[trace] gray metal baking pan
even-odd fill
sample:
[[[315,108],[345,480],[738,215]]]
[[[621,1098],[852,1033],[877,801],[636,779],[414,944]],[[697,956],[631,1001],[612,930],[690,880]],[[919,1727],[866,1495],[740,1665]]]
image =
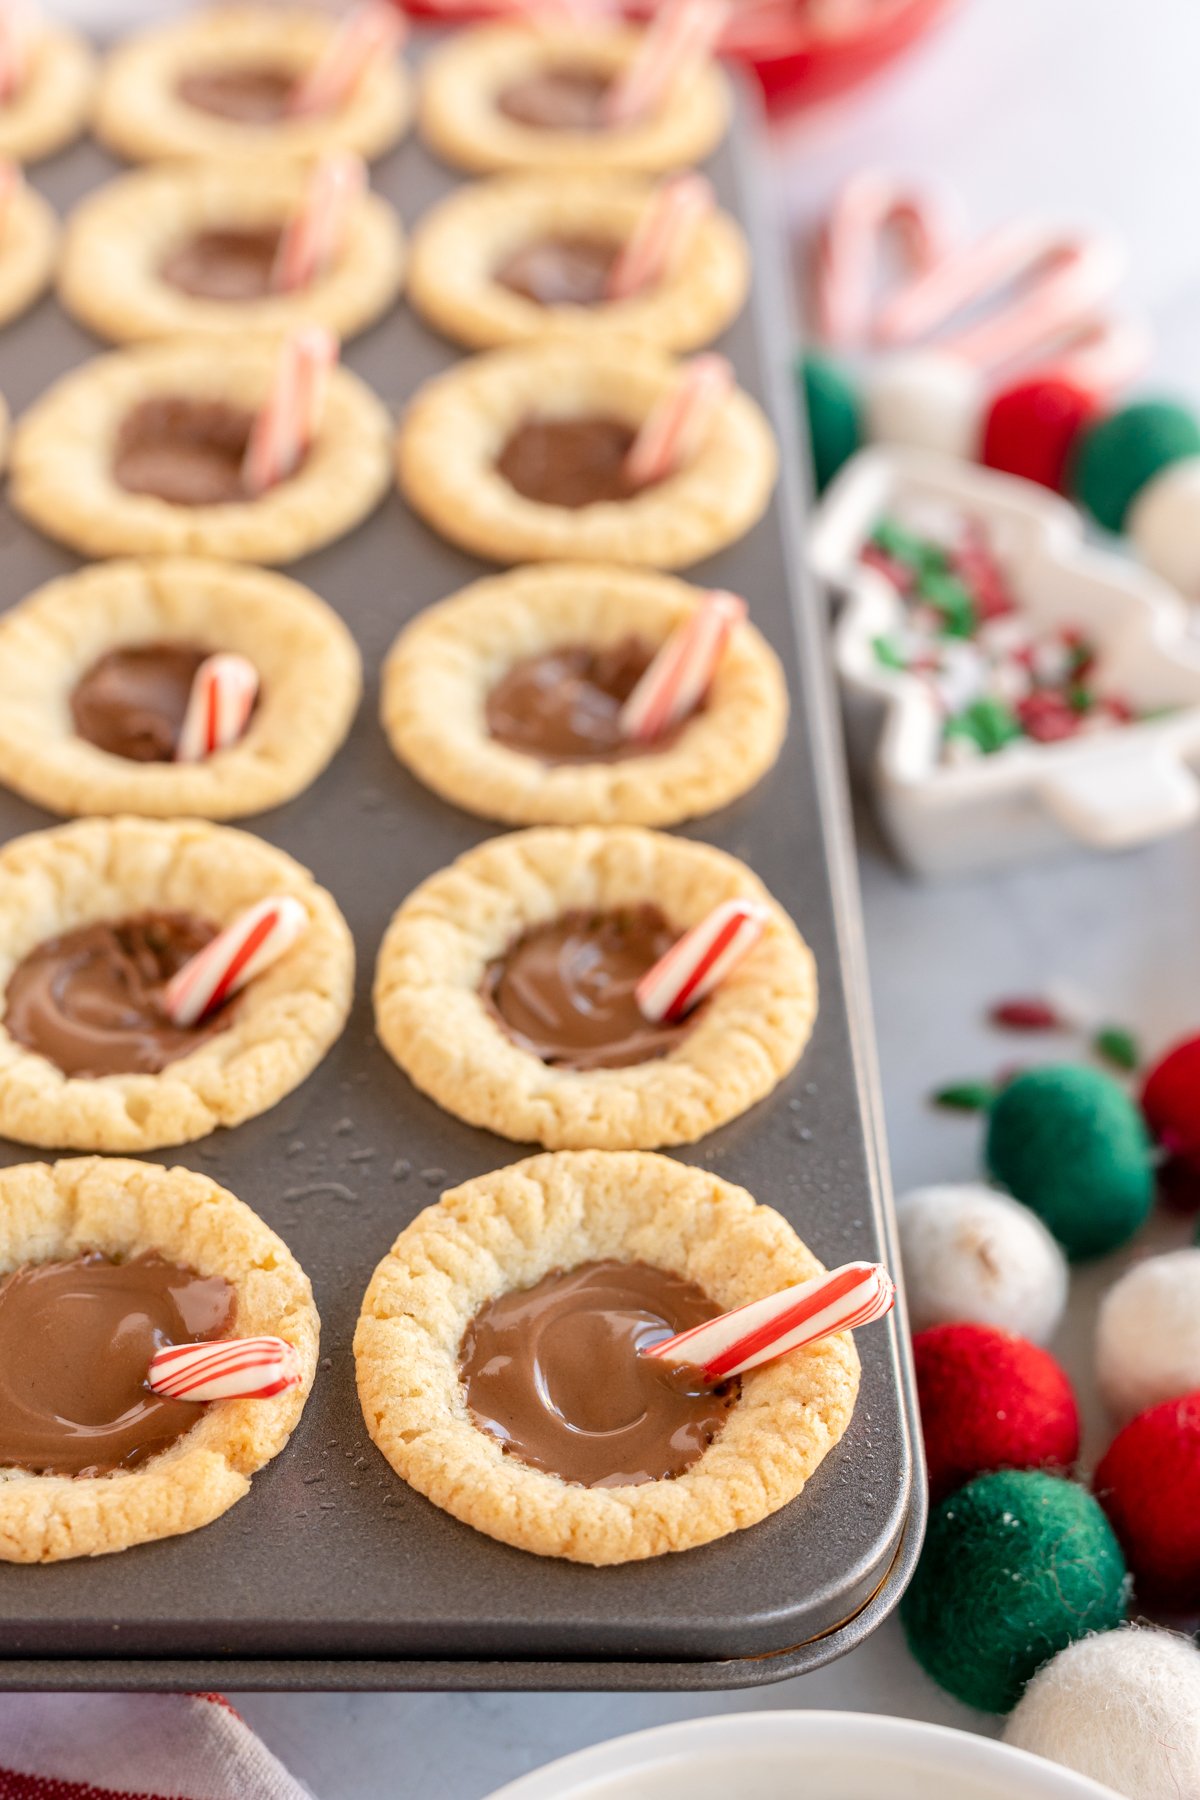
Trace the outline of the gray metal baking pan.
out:
[[[93,1562],[0,1568],[0,1687],[526,1687],[726,1688],[770,1681],[822,1663],[864,1637],[897,1602],[918,1551],[925,1509],[913,1387],[902,1318],[860,1334],[863,1388],[851,1429],[797,1502],[758,1527],[688,1554],[606,1571],[541,1560],[478,1536],[405,1487],[370,1444],[357,1406],[350,1349],[359,1302],[373,1268],[402,1225],[448,1185],[517,1158],[515,1146],[460,1124],[415,1092],[374,1041],[369,995],[375,952],[392,909],[418,881],[488,835],[488,827],[437,801],[394,762],[377,722],[376,671],[401,624],[482,571],[480,565],[439,541],[392,495],[362,529],[292,570],[343,613],[363,649],[369,689],[348,746],[311,791],[249,826],[306,863],[337,897],[355,934],[360,962],[355,1008],[344,1038],[304,1087],[264,1118],[157,1160],[198,1166],[228,1185],[283,1235],[312,1277],[323,1325],[321,1374],[294,1440],[235,1509],[205,1530]],[[741,94],[734,136],[710,165],[722,201],[746,222],[756,255],[754,302],[721,346],[772,416],[782,443],[782,478],[770,514],[743,542],[692,572],[697,580],[742,592],[788,668],[794,705],[790,738],[777,768],[745,801],[689,829],[747,860],[794,915],[816,954],[821,984],[820,1020],[800,1067],[765,1105],[684,1153],[781,1209],[826,1262],[879,1257],[895,1267],[848,817],[822,625],[799,555],[807,494],[796,429],[781,245],[764,215],[768,176],[754,103]],[[100,349],[48,300],[0,336],[0,389],[19,412],[59,373]],[[403,306],[348,350],[347,359],[397,411],[417,385],[457,357]],[[75,563],[3,510],[0,606]],[[411,221],[455,182],[412,139],[376,168],[376,184]],[[35,182],[61,210],[113,170],[96,147],[84,143],[34,172]],[[53,822],[13,796],[0,794],[0,839]],[[0,1162],[24,1161],[30,1152],[3,1144]]]

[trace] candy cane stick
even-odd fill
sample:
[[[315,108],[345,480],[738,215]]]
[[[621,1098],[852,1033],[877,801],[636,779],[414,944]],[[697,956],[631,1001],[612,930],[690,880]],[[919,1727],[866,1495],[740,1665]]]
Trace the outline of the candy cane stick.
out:
[[[854,1329],[884,1317],[895,1303],[895,1287],[887,1271],[880,1264],[853,1262],[760,1300],[750,1303],[640,1351],[646,1359],[699,1368],[704,1380],[714,1384],[744,1373],[799,1348],[843,1331]]]
[[[630,126],[654,110],[670,86],[686,83],[714,51],[732,12],[727,0],[666,0],[644,33],[640,47],[622,74],[612,83],[604,102],[604,116],[610,127]]]
[[[671,633],[649,664],[622,707],[619,717],[620,732],[628,740],[651,741],[691,714],[710,687],[734,627],[747,615],[746,601],[724,590],[705,593],[689,619]]]
[[[769,918],[768,909],[757,901],[738,899],[719,904],[695,927],[688,931],[638,982],[634,995],[641,1014],[651,1023],[679,1021],[728,976],[761,938]]]
[[[259,687],[258,671],[246,657],[230,653],[219,653],[205,659],[195,672],[175,752],[177,762],[198,762],[240,740],[253,709]]]
[[[164,990],[163,1003],[170,1021],[177,1026],[192,1026],[279,959],[299,938],[308,926],[308,915],[300,901],[288,896],[272,896],[247,909],[175,974]]]
[[[28,49],[28,19],[26,7],[17,0],[0,0],[0,103],[12,101],[21,90],[27,71]]]
[[[150,1390],[163,1397],[200,1403],[243,1398],[267,1399],[299,1385],[302,1376],[295,1347],[278,1337],[263,1336],[191,1345],[171,1345],[158,1350],[151,1359],[147,1379]]]
[[[258,496],[294,472],[319,429],[328,373],[339,357],[337,341],[323,326],[305,326],[288,336],[280,347],[271,389],[255,420],[247,446],[242,472],[242,485],[250,496]]]
[[[288,112],[297,117],[332,111],[346,100],[370,67],[395,53],[404,40],[405,28],[397,10],[379,0],[369,0],[346,13],[319,59],[308,73],[298,80],[288,100]]]
[[[336,151],[325,157],[315,166],[301,205],[283,230],[271,275],[271,286],[275,291],[288,292],[310,285],[334,260],[345,237],[351,209],[367,187],[367,171],[363,158],[350,151]]]
[[[1062,379],[1099,397],[1110,395],[1129,383],[1142,371],[1150,359],[1152,345],[1149,331],[1138,321],[1120,318],[1093,322],[1056,352],[1051,350],[1047,360],[1025,371],[1024,379]]]
[[[626,458],[626,472],[631,484],[641,487],[664,479],[685,463],[703,443],[734,385],[732,368],[724,358],[716,355],[698,356],[681,369],[678,379],[642,424]]]
[[[690,242],[700,223],[715,209],[715,198],[711,184],[700,174],[688,173],[669,179],[658,188],[612,266],[606,284],[607,297],[612,300],[624,299],[660,282]]]
[[[942,262],[949,250],[949,227],[944,211],[931,194],[899,182],[881,171],[864,171],[844,184],[817,236],[813,280],[813,299],[818,331],[823,341],[834,347],[853,346],[867,339],[874,305],[874,291],[883,240],[891,232],[899,239],[904,258],[910,269],[920,275]]]

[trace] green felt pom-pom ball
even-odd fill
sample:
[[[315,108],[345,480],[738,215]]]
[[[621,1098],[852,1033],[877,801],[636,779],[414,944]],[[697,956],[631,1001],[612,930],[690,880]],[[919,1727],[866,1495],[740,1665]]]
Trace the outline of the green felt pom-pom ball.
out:
[[[1067,1480],[1036,1471],[1002,1471],[981,1476],[947,1498],[934,1512],[916,1574],[901,1604],[901,1616],[911,1650],[927,1673],[958,1699],[988,1712],[1009,1711],[1039,1667],[1077,1638],[1116,1627],[1126,1616],[1128,1580],[1122,1551],[1101,1507],[1086,1490]]]
[[[863,436],[860,406],[856,393],[844,372],[828,359],[807,353],[797,361],[796,373],[808,420],[816,489],[820,493],[860,446]]]
[[[1071,479],[1075,494],[1101,524],[1114,533],[1121,531],[1136,496],[1155,475],[1171,463],[1200,454],[1200,424],[1189,410],[1173,402],[1150,400],[1126,406],[1084,431],[1075,456]]]
[[[1073,1260],[1107,1253],[1130,1238],[1147,1219],[1154,1193],[1150,1141],[1140,1111],[1112,1076],[1086,1066],[1065,1064],[1036,1068],[1014,1079],[998,1096],[989,1115],[986,1158],[991,1174],[1040,1217]]]

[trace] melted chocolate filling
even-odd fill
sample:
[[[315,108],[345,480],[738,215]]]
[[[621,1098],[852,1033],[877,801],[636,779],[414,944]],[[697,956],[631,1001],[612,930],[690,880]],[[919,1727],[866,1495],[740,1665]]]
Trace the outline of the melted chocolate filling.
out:
[[[94,1078],[123,1073],[156,1073],[227,1028],[235,1001],[221,1006],[193,1026],[174,1026],[164,1008],[164,990],[171,977],[217,934],[211,925],[189,914],[163,912],[86,925],[39,945],[17,964],[7,983],[4,1027],[13,1039],[55,1065],[65,1076]]]
[[[219,66],[203,68],[184,74],[177,83],[176,94],[184,103],[204,112],[239,123],[253,125],[272,125],[284,117],[297,78],[294,70],[266,63]]]
[[[100,657],[80,678],[69,698],[76,735],[110,754],[140,763],[173,762],[195,674],[211,652],[190,643],[156,642],[150,644],[117,648]]]
[[[0,1281],[0,1466],[56,1476],[93,1476],[136,1467],[179,1441],[202,1417],[204,1406],[157,1396],[146,1386],[151,1356],[171,1344],[213,1340],[229,1335],[235,1319],[237,1294],[223,1277],[201,1277],[150,1252],[120,1264],[96,1252],[67,1261],[24,1267]]]
[[[622,247],[618,242],[580,235],[559,235],[527,243],[510,254],[495,270],[494,281],[519,296],[543,307],[573,306],[592,307],[606,301],[608,278]]]
[[[164,260],[159,270],[162,281],[189,296],[226,303],[250,302],[272,294],[272,276],[282,233],[278,226],[255,229],[212,229],[199,231],[175,247]]]
[[[468,1405],[477,1426],[523,1462],[585,1487],[617,1487],[675,1478],[697,1461],[719,1432],[741,1389],[736,1380],[708,1387],[697,1369],[673,1368],[639,1356],[638,1351],[719,1315],[720,1310],[694,1282],[645,1264],[610,1261],[587,1263],[569,1272],[554,1271],[527,1290],[505,1293],[488,1302],[467,1328],[460,1351],[460,1367]]]
[[[610,77],[597,69],[589,66],[560,65],[548,67],[510,83],[496,96],[497,111],[514,122],[536,130],[575,132],[596,132],[606,128],[603,106],[611,85]]]
[[[255,414],[219,401],[197,400],[179,395],[149,398],[133,407],[119,424],[113,456],[113,476],[127,492],[150,496],[179,506],[200,506],[245,501],[241,472]]]
[[[682,724],[674,726],[651,743],[627,739],[620,730],[620,711],[653,658],[653,649],[639,636],[629,635],[603,650],[576,644],[525,658],[513,665],[489,693],[484,708],[490,737],[510,748],[552,764],[620,760],[665,748],[678,737]]]
[[[521,496],[542,504],[577,509],[596,503],[624,501],[641,490],[628,476],[625,461],[637,434],[625,421],[600,415],[560,418],[530,418],[519,424],[505,443],[496,461],[498,471]]]
[[[486,969],[481,993],[513,1042],[552,1066],[575,1070],[627,1067],[667,1055],[692,1028],[701,1006],[676,1023],[649,1023],[640,1012],[635,997],[636,984],[679,938],[657,907],[649,904],[599,912],[572,911],[552,922],[533,927]]]

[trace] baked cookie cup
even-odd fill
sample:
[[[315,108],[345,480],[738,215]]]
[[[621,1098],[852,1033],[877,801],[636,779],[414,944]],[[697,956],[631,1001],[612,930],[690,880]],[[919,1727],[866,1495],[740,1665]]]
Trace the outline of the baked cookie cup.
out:
[[[566,129],[528,121],[545,110],[529,103],[531,85],[565,72],[569,83],[594,89],[593,100],[631,65],[642,43],[643,31],[633,27],[593,30],[497,24],[453,35],[424,64],[418,124],[428,147],[453,166],[476,172],[523,168],[589,171],[605,169],[667,171],[702,161],[723,138],[729,119],[729,90],[720,69],[710,64],[673,82],[660,102],[642,119],[622,127],[566,125]]]
[[[643,1149],[694,1142],[762,1100],[796,1064],[811,1034],[818,1006],[813,955],[788,917],[744,863],[712,847],[633,827],[536,828],[488,841],[422,883],[395,913],[381,945],[373,990],[380,1041],[415,1086],[462,1120],[514,1140],[564,1148]],[[571,1067],[527,1047],[501,1008],[505,981],[531,984],[520,964],[528,949],[579,921],[585,937],[581,950],[550,944],[550,967],[579,988],[579,1008],[588,1013],[596,1006],[595,963],[607,955],[585,941],[588,922],[635,938],[622,974],[627,987],[640,954],[647,966],[723,901],[756,901],[766,909],[765,931],[755,946],[681,1026],[648,1034],[626,1066]],[[573,998],[537,992],[534,976],[533,1006],[571,1012]]]
[[[0,327],[20,316],[40,297],[49,284],[53,273],[58,246],[59,228],[57,216],[46,200],[26,182],[19,180],[0,212]]]
[[[466,810],[511,824],[632,824],[666,826],[725,806],[753,787],[775,762],[786,734],[788,703],[784,675],[774,652],[749,622],[735,626],[703,703],[681,726],[639,750],[616,739],[618,703],[670,634],[694,616],[701,593],[673,577],[605,565],[545,564],[486,579],[420,614],[398,637],[384,665],[381,699],[382,722],[394,752],[428,787]],[[582,747],[589,732],[597,744],[596,756],[556,760],[557,736],[575,737]],[[544,752],[532,747],[544,730]]]
[[[253,416],[267,401],[276,365],[277,339],[261,338],[215,345],[208,339],[184,339],[141,345],[96,358],[59,379],[19,420],[12,441],[10,499],[19,512],[40,530],[90,558],[129,555],[195,555],[284,564],[346,534],[372,511],[388,488],[390,423],[385,409],[366,384],[341,366],[331,369],[319,429],[294,473],[256,497],[242,497],[237,481]],[[153,490],[162,471],[178,466],[185,479],[198,464],[202,490],[225,496],[214,501],[182,502]]]
[[[359,1396],[371,1437],[398,1475],[441,1508],[485,1534],[532,1553],[606,1566],[693,1548],[757,1523],[795,1499],[850,1423],[859,1385],[859,1362],[851,1335],[842,1332],[747,1374],[714,1439],[691,1466],[672,1478],[605,1487],[576,1485],[505,1450],[473,1418],[459,1366],[464,1336],[483,1306],[505,1292],[530,1288],[551,1273],[598,1262],[648,1265],[692,1281],[724,1312],[816,1276],[823,1267],[780,1214],[710,1173],[649,1154],[586,1151],[537,1156],[455,1187],[410,1223],[377,1268],[367,1291],[354,1339]]]
[[[95,57],[84,39],[73,30],[40,17],[30,20],[25,48],[26,68],[14,97],[0,104],[0,155],[24,163],[37,162],[73,142],[85,128],[92,102],[96,76]]]
[[[397,142],[408,126],[412,108],[411,79],[398,58],[372,63],[342,104],[326,111],[293,115],[286,112],[288,90],[317,65],[337,28],[337,15],[317,7],[230,4],[183,16],[126,38],[105,60],[92,127],[106,147],[132,162],[229,156],[252,160],[256,179],[265,160],[311,157],[329,149],[346,147],[373,161]]]
[[[396,444],[399,486],[415,510],[447,539],[489,560],[506,563],[558,560],[604,561],[664,568],[686,567],[739,539],[759,520],[768,504],[778,468],[771,428],[754,400],[737,388],[722,401],[702,442],[672,475],[618,498],[558,504],[527,497],[500,467],[528,426],[562,421],[600,427],[607,437],[630,440],[677,381],[679,365],[658,349],[630,340],[573,341],[569,339],[496,350],[468,359],[420,388],[403,418]],[[554,456],[539,457],[541,468],[553,468]]]
[[[292,161],[256,167],[252,182],[240,165],[226,161],[162,166],[131,172],[103,186],[81,201],[68,220],[58,278],[58,295],[65,308],[95,334],[117,343],[176,335],[268,333],[315,321],[345,340],[362,331],[393,305],[402,284],[404,259],[403,234],[396,213],[380,196],[365,191],[351,203],[343,237],[332,263],[311,282],[288,292],[271,291],[271,272],[283,228],[303,205],[312,175],[308,165]]]
[[[0,618],[0,781],[35,803],[60,814],[125,812],[162,817],[236,818],[265,811],[303,792],[330,762],[350,729],[361,693],[361,661],[353,639],[339,617],[310,590],[283,576],[241,565],[182,558],[102,563],[50,582]],[[196,761],[170,761],[195,664],[216,653],[238,654],[252,663],[260,682],[256,704],[243,734],[234,744]]]
[[[749,285],[749,255],[741,229],[729,215],[716,209],[700,220],[659,277],[625,299],[606,299],[603,284],[617,255],[633,236],[659,192],[656,183],[635,174],[606,173],[583,176],[551,173],[499,177],[460,189],[425,214],[413,233],[409,299],[435,329],[474,350],[542,338],[548,331],[589,340],[615,332],[678,352],[701,348],[717,337],[740,311]]]
[[[0,1137],[48,1148],[131,1152],[182,1144],[259,1115],[290,1093],[316,1068],[344,1027],[352,997],[355,957],[349,929],[331,896],[291,857],[249,834],[200,822],[118,818],[85,820],[16,838],[0,850]],[[144,966],[162,932],[169,927],[165,958],[176,936],[197,948],[260,900],[288,895],[303,907],[307,923],[295,944],[211,1018],[171,1041],[175,1056],[153,1072],[64,1073],[62,1045],[103,1034],[99,1052],[106,1050],[108,1029],[152,1040],[165,1026],[160,997],[164,969]],[[110,940],[132,925],[136,942],[112,949]],[[120,1004],[115,1020],[106,995],[114,991]],[[18,977],[21,993],[22,1030],[17,1034]],[[88,991],[92,966],[102,992]]]
[[[297,1354],[300,1384],[271,1398],[196,1405],[196,1421],[177,1441],[140,1464],[99,1475],[40,1474],[0,1465],[0,1561],[36,1564],[110,1553],[205,1526],[248,1494],[252,1476],[282,1451],[302,1412],[316,1369],[320,1324],[307,1277],[286,1246],[251,1209],[204,1174],[121,1159],[82,1157],[50,1164],[30,1163],[0,1170],[0,1309],[5,1278],[25,1267],[72,1261],[93,1253],[121,1263],[152,1254],[204,1278],[222,1277],[235,1293],[237,1336],[272,1335],[286,1340]]]

